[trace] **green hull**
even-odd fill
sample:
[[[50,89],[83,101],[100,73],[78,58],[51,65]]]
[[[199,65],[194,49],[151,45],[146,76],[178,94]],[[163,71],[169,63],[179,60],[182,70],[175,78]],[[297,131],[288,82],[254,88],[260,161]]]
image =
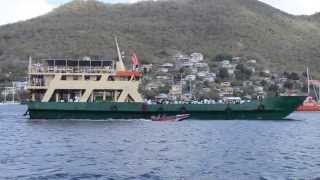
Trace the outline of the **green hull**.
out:
[[[62,103],[50,102],[46,103],[42,102],[32,102],[28,103],[28,110],[31,119],[98,119],[96,120],[105,119],[149,119],[153,115],[165,114],[166,115],[190,114],[190,119],[199,120],[230,120],[234,119],[255,120],[280,120],[285,118],[290,114],[297,109],[298,106],[302,104],[306,97],[304,96],[281,96],[279,97],[268,97],[261,101],[254,101],[242,104],[170,104],[166,105],[162,104],[152,105],[148,105],[141,103],[118,103],[114,102],[80,103]]]

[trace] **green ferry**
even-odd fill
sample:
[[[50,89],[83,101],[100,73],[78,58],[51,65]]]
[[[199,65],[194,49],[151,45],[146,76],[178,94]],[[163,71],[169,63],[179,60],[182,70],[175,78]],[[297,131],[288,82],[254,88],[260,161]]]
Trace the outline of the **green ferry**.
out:
[[[135,70],[129,71],[125,68],[117,41],[116,42],[118,56],[118,60],[92,60],[87,57],[83,59],[76,60],[68,59],[46,59],[39,62],[33,63],[31,58],[29,59],[28,82],[28,89],[30,93],[30,102],[27,103],[28,107],[28,113],[31,119],[91,119],[95,120],[116,119],[149,119],[153,116],[162,115],[167,115],[190,114],[190,119],[201,120],[231,120],[235,119],[252,120],[279,120],[284,119],[293,112],[302,104],[306,97],[304,96],[284,96],[266,97],[261,100],[256,100],[239,103],[186,104],[155,104],[145,103],[141,95],[138,91],[139,84],[143,74]]]

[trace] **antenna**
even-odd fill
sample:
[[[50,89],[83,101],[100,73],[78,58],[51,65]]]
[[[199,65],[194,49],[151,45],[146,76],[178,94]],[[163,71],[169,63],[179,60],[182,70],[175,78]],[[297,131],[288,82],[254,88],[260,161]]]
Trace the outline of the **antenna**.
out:
[[[118,40],[116,36],[115,35],[115,40],[117,51],[118,57],[118,61],[122,61],[122,57],[118,43]]]

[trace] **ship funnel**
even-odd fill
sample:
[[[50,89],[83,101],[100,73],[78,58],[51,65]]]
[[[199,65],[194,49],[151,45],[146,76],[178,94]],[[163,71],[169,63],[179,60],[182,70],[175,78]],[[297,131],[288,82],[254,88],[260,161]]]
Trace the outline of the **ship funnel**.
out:
[[[117,48],[118,60],[116,63],[116,70],[119,71],[126,71],[126,69],[123,62],[122,57],[122,53],[121,55],[120,49],[118,44],[118,40],[116,36],[115,38],[116,48]]]

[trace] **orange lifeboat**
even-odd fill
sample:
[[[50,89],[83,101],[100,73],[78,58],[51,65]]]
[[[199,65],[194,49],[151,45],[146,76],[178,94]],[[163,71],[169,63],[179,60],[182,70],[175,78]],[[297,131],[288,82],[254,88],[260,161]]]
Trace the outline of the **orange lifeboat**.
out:
[[[312,97],[308,97],[304,103],[300,106],[298,107],[297,111],[303,112],[307,112],[320,111],[320,104],[313,99]]]

